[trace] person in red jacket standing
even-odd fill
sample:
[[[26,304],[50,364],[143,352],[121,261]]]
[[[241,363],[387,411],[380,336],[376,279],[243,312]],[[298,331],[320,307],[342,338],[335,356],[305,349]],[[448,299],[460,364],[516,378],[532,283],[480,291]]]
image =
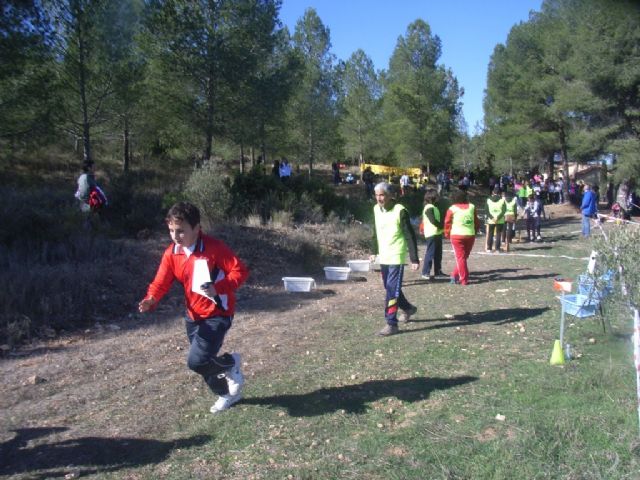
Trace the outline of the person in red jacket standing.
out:
[[[222,241],[202,233],[200,223],[200,211],[189,202],[179,202],[170,208],[165,219],[173,242],[164,252],[156,276],[148,288],[146,296],[139,304],[139,312],[144,313],[154,309],[175,280],[183,284],[186,308],[185,323],[190,346],[187,359],[188,367],[202,376],[211,390],[220,396],[209,411],[216,413],[227,409],[242,398],[241,390],[244,383],[244,377],[241,371],[241,356],[237,353],[218,355],[226,333],[232,325],[235,305],[235,292],[248,276],[248,269]],[[211,281],[193,285],[200,280],[194,270],[197,261],[208,273]]]
[[[458,283],[462,285],[467,285],[469,274],[467,264],[467,260],[474,245],[476,233],[480,227],[480,223],[477,216],[474,205],[469,202],[466,191],[460,190],[453,195],[453,203],[447,211],[444,224],[444,237],[450,239],[453,248],[456,261],[456,265],[451,275],[451,283]]]

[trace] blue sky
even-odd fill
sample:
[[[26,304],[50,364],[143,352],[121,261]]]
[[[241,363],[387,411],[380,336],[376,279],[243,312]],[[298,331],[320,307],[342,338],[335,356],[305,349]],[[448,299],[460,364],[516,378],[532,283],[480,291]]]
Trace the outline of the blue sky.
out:
[[[482,102],[486,81],[487,67],[494,48],[498,43],[504,43],[512,26],[529,19],[529,11],[539,11],[543,0],[324,0],[283,0],[280,18],[293,34],[297,21],[309,7],[314,8],[325,26],[329,28],[331,35],[332,53],[342,60],[347,60],[353,52],[360,48],[370,57],[378,70],[387,69],[389,60],[399,37],[405,35],[408,25],[420,17],[430,25],[433,34],[440,37],[442,44],[442,55],[439,62],[452,70],[465,92],[463,99],[463,111],[470,133],[474,134],[476,124],[483,119]]]

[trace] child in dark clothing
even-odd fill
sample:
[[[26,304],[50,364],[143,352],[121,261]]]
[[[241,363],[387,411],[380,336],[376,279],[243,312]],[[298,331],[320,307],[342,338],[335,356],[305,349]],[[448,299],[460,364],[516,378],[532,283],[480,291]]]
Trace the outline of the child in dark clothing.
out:
[[[546,218],[546,214],[544,210],[544,206],[542,201],[539,196],[529,195],[524,211],[526,216],[527,236],[528,241],[532,241],[534,240],[541,241],[542,239],[540,228],[541,228],[541,218]]]
[[[440,210],[436,204],[438,197],[437,191],[430,189],[425,193],[424,200],[424,206],[422,218],[426,243],[426,248],[421,277],[426,280],[432,280],[437,276],[447,276],[441,271],[442,255],[443,219]],[[430,275],[432,262],[434,266],[434,275]]]

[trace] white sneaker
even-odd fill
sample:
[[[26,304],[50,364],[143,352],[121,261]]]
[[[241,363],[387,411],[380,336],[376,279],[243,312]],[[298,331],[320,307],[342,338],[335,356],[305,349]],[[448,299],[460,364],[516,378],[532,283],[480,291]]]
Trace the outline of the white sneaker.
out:
[[[541,235],[538,235],[536,239],[537,241],[541,241],[542,239]]]
[[[241,358],[240,354],[235,352],[231,354],[235,362],[234,366],[225,372],[226,377],[229,391],[229,395],[234,396],[238,395],[241,391],[243,385],[245,381],[243,375],[241,371]]]
[[[242,399],[242,394],[238,393],[237,395],[221,395],[218,399],[210,409],[210,412],[214,414],[221,412],[228,409],[237,402]]]

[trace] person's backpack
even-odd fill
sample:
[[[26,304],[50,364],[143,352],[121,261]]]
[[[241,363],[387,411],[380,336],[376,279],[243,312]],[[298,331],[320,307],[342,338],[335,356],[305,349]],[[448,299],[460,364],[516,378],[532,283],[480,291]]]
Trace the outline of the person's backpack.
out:
[[[97,186],[91,188],[89,195],[88,203],[91,211],[96,212],[100,211],[103,207],[107,205],[108,203],[106,196],[102,190]]]

